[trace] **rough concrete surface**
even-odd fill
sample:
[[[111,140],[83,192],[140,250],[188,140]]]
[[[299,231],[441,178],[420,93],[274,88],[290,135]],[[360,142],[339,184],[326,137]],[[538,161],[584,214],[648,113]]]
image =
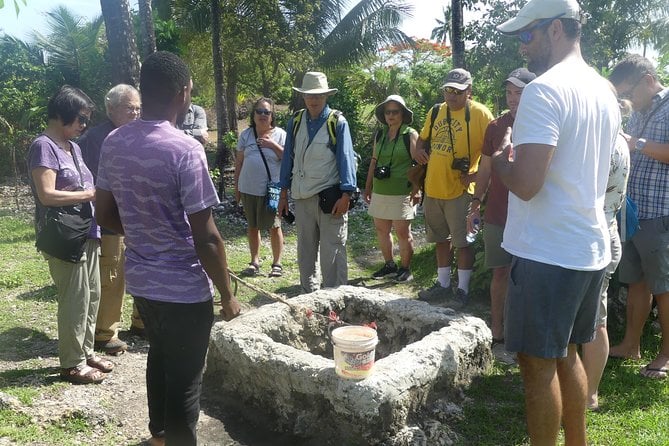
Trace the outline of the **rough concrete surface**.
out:
[[[415,424],[424,422],[424,410],[436,402],[442,403],[490,366],[492,359],[490,348],[491,334],[485,323],[477,318],[382,291],[345,286],[300,296],[290,300],[291,306],[279,303],[264,306],[243,315],[231,322],[216,324],[212,333],[205,380],[207,389],[220,397],[220,404],[252,421],[284,433],[304,438],[307,444],[355,445],[400,444],[421,444],[413,433]],[[335,373],[327,314],[333,310],[343,322],[358,325],[374,321],[378,327],[377,361],[370,377],[360,381],[342,379]]]

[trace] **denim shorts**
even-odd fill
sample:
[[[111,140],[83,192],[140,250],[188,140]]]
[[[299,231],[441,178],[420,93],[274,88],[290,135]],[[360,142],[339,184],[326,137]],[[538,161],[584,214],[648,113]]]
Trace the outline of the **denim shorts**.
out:
[[[521,353],[542,358],[558,358],[567,357],[568,344],[583,344],[591,341],[594,337],[600,292],[605,270],[593,271],[579,271],[546,264],[513,256],[509,277],[508,293],[505,305],[505,346],[508,351]]]

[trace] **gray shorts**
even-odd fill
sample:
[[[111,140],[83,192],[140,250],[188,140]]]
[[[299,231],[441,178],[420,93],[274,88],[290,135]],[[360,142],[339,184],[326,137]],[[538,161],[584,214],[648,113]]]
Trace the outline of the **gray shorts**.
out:
[[[533,261],[513,256],[509,276],[508,293],[505,304],[505,346],[508,351],[521,353],[542,358],[558,358],[567,357],[568,344],[583,344],[591,341],[594,337],[600,292],[605,270],[593,271],[577,271]]]
[[[624,243],[622,259],[619,266],[619,280],[623,283],[636,283],[644,280],[653,294],[662,294],[669,291],[669,217],[661,217],[656,219],[640,220],[640,227],[632,238]]]
[[[269,210],[266,205],[266,197],[241,193],[241,200],[249,228],[257,228],[261,230],[267,230],[271,228],[277,228],[281,226],[281,223],[277,213]]]
[[[509,266],[511,262],[512,256],[501,247],[503,237],[504,227],[486,223],[482,229],[485,252],[485,264],[486,268],[497,268]]]
[[[428,242],[437,243],[445,242],[451,239],[452,246],[459,248],[463,248],[470,245],[466,240],[467,227],[466,222],[466,217],[471,199],[471,195],[464,193],[456,198],[448,200],[425,197],[423,205],[426,230],[426,239]]]

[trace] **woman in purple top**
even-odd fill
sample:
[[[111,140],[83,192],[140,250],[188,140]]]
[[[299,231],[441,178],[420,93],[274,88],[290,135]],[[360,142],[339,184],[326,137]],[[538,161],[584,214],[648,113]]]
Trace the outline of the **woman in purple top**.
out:
[[[31,185],[36,206],[35,219],[37,233],[42,228],[47,207],[55,207],[82,204],[90,207],[95,199],[95,191],[92,174],[84,163],[79,146],[71,140],[79,136],[89,123],[91,114],[95,106],[89,97],[79,89],[65,85],[48,102],[48,125],[44,132],[33,141],[30,147],[28,157]],[[58,351],[61,368],[61,377],[68,381],[78,383],[101,383],[114,366],[110,361],[97,357],[94,351],[94,334],[100,294],[100,285],[98,261],[99,251],[99,227],[93,223],[81,260],[74,264],[43,253],[48,262],[50,274],[58,290]]]

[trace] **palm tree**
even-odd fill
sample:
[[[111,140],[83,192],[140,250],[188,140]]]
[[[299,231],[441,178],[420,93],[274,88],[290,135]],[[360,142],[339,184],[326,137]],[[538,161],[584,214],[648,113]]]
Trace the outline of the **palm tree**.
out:
[[[404,18],[411,15],[413,8],[401,0],[362,0],[349,11],[345,16],[341,17],[342,9],[345,5],[345,2],[335,0],[330,2],[324,1],[323,13],[319,24],[316,20],[310,30],[316,36],[323,35],[323,39],[314,39],[314,53],[319,55],[316,61],[320,66],[327,68],[357,63],[376,53],[381,46],[414,42],[398,28]]]
[[[46,23],[47,37],[37,31],[33,33],[32,38],[45,53],[45,58],[48,64],[56,67],[61,73],[65,82],[72,85],[85,88],[92,80],[87,82],[82,79],[84,72],[91,69],[91,64],[100,66],[102,61],[100,52],[97,46],[102,20],[101,16],[89,23],[77,16],[66,7],[62,5],[47,13]]]
[[[443,44],[447,44],[450,40],[451,28],[451,7],[447,6],[442,9],[443,13],[443,20],[435,19],[437,23],[436,27],[432,29],[430,38],[439,42]]]
[[[129,84],[135,86],[139,86],[139,57],[132,24],[130,17],[128,0],[100,0],[101,8],[105,23],[111,61],[112,73],[112,80],[114,84],[123,83]]]
[[[453,68],[464,68],[465,64],[464,28],[463,19],[463,0],[451,0],[451,13],[452,46]]]
[[[156,51],[156,40],[153,21],[151,0],[138,0],[140,26],[140,44],[142,51],[142,60]]]

